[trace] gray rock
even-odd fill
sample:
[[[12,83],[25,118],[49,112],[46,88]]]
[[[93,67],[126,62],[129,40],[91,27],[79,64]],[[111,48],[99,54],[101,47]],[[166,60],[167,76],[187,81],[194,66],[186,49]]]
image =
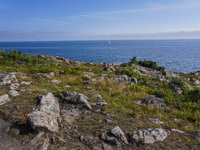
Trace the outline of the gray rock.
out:
[[[21,85],[17,83],[13,83],[8,87],[12,90],[18,89],[17,88]]]
[[[67,88],[71,88],[72,87],[68,85],[64,86]]]
[[[75,92],[66,92],[62,94],[61,93],[60,97],[62,100],[71,102],[76,103],[77,102],[78,94]]]
[[[66,105],[65,105],[61,111],[61,115],[63,119],[63,123],[65,124],[68,123],[66,124],[71,124],[73,121],[81,116],[81,111],[77,108],[74,106],[76,105],[68,104]]]
[[[107,124],[115,124],[115,122],[109,119],[107,119],[105,120]]]
[[[164,121],[163,123],[160,119],[156,118],[149,118],[149,120],[156,124],[163,125],[164,125]]]
[[[127,144],[128,144],[128,142],[124,132],[118,127],[120,126],[117,126],[110,131],[111,133],[112,134],[117,137],[121,139],[121,140]]]
[[[83,86],[83,90],[84,89],[88,91],[88,90],[92,90],[92,87],[87,86]]]
[[[181,130],[177,129],[171,129],[172,132],[176,132],[184,134],[185,132]]]
[[[49,144],[49,139],[44,137],[42,136],[44,136],[44,132],[41,132],[34,138],[26,145],[25,146],[23,150],[48,150]]]
[[[136,78],[132,77],[130,77],[129,80],[129,84],[133,85],[131,84],[137,84],[137,82],[138,82]]]
[[[88,109],[92,110],[91,106],[90,105],[90,104],[87,99],[88,97],[86,95],[82,94],[78,94],[78,97],[77,102],[80,104],[84,104]]]
[[[17,78],[16,78],[15,74],[11,73],[7,74],[0,74],[0,85],[4,85],[13,83],[18,82]]]
[[[101,133],[99,137],[100,139],[110,143],[111,144],[116,145],[120,145],[117,143],[119,143],[115,137],[111,136],[109,136],[105,133]]]
[[[31,85],[31,82],[23,81],[20,83],[27,86]]]
[[[10,101],[8,94],[4,94],[0,96],[0,106]]]
[[[150,98],[143,99],[136,102],[136,104],[140,105],[143,104],[150,105],[150,106],[164,110],[168,110],[169,109],[164,102],[164,100],[160,98],[154,97],[148,97]]]
[[[138,143],[140,139],[145,141],[143,142],[145,143],[150,143],[152,144],[157,141],[162,141],[166,138],[167,138],[170,133],[170,131],[166,132],[166,131],[160,128],[158,128],[152,129],[150,128],[146,130],[141,130],[135,131],[131,133],[129,133],[129,136],[132,138],[133,142]]]
[[[200,142],[200,130],[197,130],[193,132],[193,135],[197,136],[197,137]]]
[[[113,80],[118,84],[128,84],[129,79],[127,75],[114,75],[114,76]]]
[[[54,72],[49,72],[51,73],[38,73],[33,75],[32,77],[36,77],[39,76],[44,77],[49,79],[53,77],[54,77]]]
[[[88,94],[87,97],[90,98],[94,98],[100,100],[102,100],[102,96],[99,94]]]
[[[59,104],[55,97],[54,97],[52,93],[48,93],[44,95],[38,97],[39,103],[34,112],[29,113],[28,117],[28,121],[30,125],[33,129],[42,128],[46,128],[49,130],[54,132],[58,132],[58,125],[57,118],[60,117],[60,113]]]
[[[8,93],[8,95],[12,97],[16,97],[16,96],[20,95],[19,92],[18,92],[14,90],[10,90]]]
[[[58,80],[54,80],[56,79],[52,80],[51,79],[51,83],[58,84],[62,81]]]

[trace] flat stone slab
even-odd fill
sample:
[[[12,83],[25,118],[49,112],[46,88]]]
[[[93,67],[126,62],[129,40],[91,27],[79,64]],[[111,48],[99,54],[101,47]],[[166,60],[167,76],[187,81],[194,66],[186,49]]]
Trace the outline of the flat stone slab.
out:
[[[8,94],[4,94],[0,96],[0,106],[10,101],[9,96]]]
[[[28,116],[28,121],[30,125],[33,129],[42,128],[46,128],[51,131],[54,132],[58,132],[58,124],[57,120],[59,116],[60,118],[60,113],[59,104],[55,97],[54,97],[52,93],[48,93],[44,95],[38,97],[39,103],[34,112],[31,112]]]
[[[166,138],[167,138],[170,133],[171,133],[170,131],[166,132],[166,131],[160,128],[158,128],[152,129],[150,128],[146,130],[141,130],[135,131],[131,133],[129,133],[129,136],[132,138],[133,142],[138,143],[140,139],[144,140],[144,143],[147,143],[152,144],[157,141],[162,141]]]

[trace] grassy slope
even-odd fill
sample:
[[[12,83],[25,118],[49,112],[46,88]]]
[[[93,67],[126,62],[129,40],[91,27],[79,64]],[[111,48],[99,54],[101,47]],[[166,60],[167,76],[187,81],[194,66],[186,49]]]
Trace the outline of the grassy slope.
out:
[[[47,92],[51,92],[55,95],[58,96],[64,92],[69,91],[74,91],[85,94],[93,93],[97,93],[101,94],[108,104],[107,108],[105,108],[105,111],[112,115],[117,121],[119,125],[132,129],[148,128],[153,127],[161,127],[149,121],[148,118],[155,117],[160,119],[165,122],[165,128],[173,128],[180,129],[189,133],[196,130],[199,130],[200,126],[200,107],[199,102],[200,96],[198,92],[193,92],[196,90],[190,90],[185,87],[181,87],[185,93],[182,96],[175,93],[169,88],[168,83],[159,81],[160,80],[147,77],[143,77],[134,72],[132,67],[119,67],[116,72],[118,74],[123,74],[125,73],[130,76],[133,76],[144,81],[143,83],[136,85],[122,86],[112,82],[107,83],[102,81],[89,85],[93,90],[87,91],[81,87],[88,86],[82,83],[86,79],[84,76],[84,72],[90,71],[94,73],[96,78],[101,74],[108,74],[105,70],[104,72],[100,64],[91,65],[89,64],[76,64],[61,60],[52,59],[52,57],[46,56],[44,58],[31,55],[24,55],[15,50],[9,53],[0,50],[0,73],[15,72],[21,72],[16,75],[19,81],[32,81],[32,86],[21,86],[18,90],[23,88],[32,93],[25,93],[15,98],[10,102],[4,105],[0,110],[1,114],[4,119],[9,119],[14,117],[12,116],[17,116],[19,123],[26,124],[27,114],[32,111],[36,104],[36,97]],[[134,103],[136,101],[150,96],[153,95],[157,95],[162,96],[170,109],[170,111],[164,111],[146,106],[139,106]],[[50,79],[42,77],[36,77],[32,78],[32,75],[36,73],[47,72],[53,72],[56,74],[54,78],[55,79],[63,81],[58,84],[52,84]],[[8,92],[8,86],[1,86],[0,95]],[[193,77],[198,78],[196,75],[182,75],[183,81],[186,77],[188,78]],[[169,121],[174,118],[178,119],[180,123],[178,124]],[[70,85],[72,88],[66,88],[65,85]],[[24,80],[20,76],[28,76]],[[111,76],[116,73],[109,73],[109,76]],[[62,70],[65,74],[59,74]],[[137,117],[137,115],[141,115],[141,117]],[[85,125],[87,128],[87,123]]]

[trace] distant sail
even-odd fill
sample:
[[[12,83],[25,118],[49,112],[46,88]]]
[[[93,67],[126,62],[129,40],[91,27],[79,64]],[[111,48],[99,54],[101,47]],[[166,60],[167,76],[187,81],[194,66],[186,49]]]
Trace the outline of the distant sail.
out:
[[[108,45],[112,44],[110,43],[112,42],[108,41]]]

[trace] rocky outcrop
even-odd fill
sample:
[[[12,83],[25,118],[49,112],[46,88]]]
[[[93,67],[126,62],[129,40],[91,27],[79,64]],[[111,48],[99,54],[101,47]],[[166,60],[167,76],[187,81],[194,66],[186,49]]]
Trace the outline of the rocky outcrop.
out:
[[[158,128],[152,129],[150,128],[146,130],[141,130],[135,131],[129,134],[129,135],[134,143],[138,143],[141,140],[145,142],[143,143],[150,143],[152,144],[157,141],[162,141],[166,138],[167,138],[170,133],[170,131],[166,132],[166,131],[160,128]]]
[[[87,96],[83,94],[74,92],[66,92],[60,95],[60,99],[64,102],[66,101],[67,102],[76,104],[80,104],[84,106],[88,109],[93,111],[100,112],[102,107],[107,106],[107,104],[105,100],[103,100],[101,95],[97,94],[88,94]],[[88,98],[96,99],[94,103],[90,103],[88,100]]]
[[[38,77],[36,76],[44,77],[49,79],[53,77],[54,77],[55,73],[53,72],[49,72],[51,73],[38,73],[33,75],[32,77]]]
[[[28,121],[30,125],[33,129],[42,128],[46,128],[51,131],[56,132],[58,131],[58,124],[57,120],[59,116],[60,118],[60,113],[59,104],[55,97],[54,97],[52,93],[48,93],[46,94],[38,97],[38,99],[39,103],[37,107],[34,112],[30,113],[28,116]]]
[[[118,127],[120,126],[117,126],[111,130],[110,133],[114,135],[116,137],[120,138],[124,143],[128,144],[128,140],[127,139],[124,132]]]
[[[8,94],[4,94],[0,96],[0,106],[10,101]]]
[[[15,74],[11,73],[7,74],[0,74],[0,85],[4,85],[18,82],[17,78],[16,78]]]
[[[27,144],[25,146],[23,149],[24,150],[48,150],[49,144],[49,139],[45,137],[44,136],[45,133],[43,132],[41,132]]]
[[[164,110],[168,110],[169,109],[166,105],[163,99],[159,98],[152,96],[154,97],[151,97],[137,101],[136,104],[140,105],[144,104],[149,105],[153,107],[158,108]]]

